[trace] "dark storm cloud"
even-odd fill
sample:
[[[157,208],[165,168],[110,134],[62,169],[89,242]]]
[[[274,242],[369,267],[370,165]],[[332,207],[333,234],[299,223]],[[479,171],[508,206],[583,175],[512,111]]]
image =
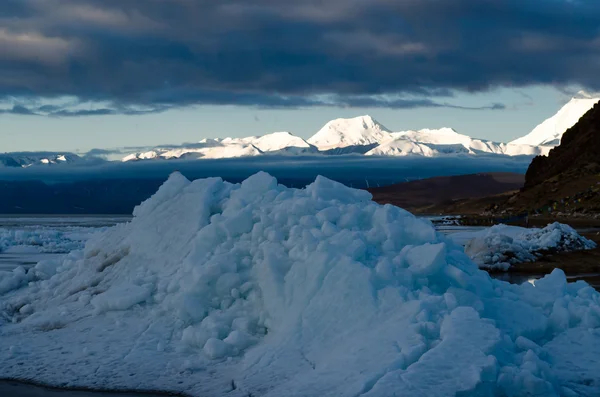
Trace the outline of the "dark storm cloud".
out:
[[[457,106],[446,100],[458,91],[477,92],[500,86],[517,87],[534,84],[581,85],[591,89],[600,89],[597,71],[600,66],[600,2],[592,0],[331,0],[325,2],[316,0],[6,0],[0,3],[0,98],[16,97],[22,100],[71,96],[81,101],[100,101],[111,104],[104,109],[89,111],[63,109],[47,112],[59,116],[126,113],[139,115],[136,106],[158,112],[173,107],[200,104],[232,104],[274,108],[318,106],[367,106],[395,108]],[[25,106],[3,113],[37,113],[35,109]],[[493,104],[482,108],[503,109],[503,104]]]

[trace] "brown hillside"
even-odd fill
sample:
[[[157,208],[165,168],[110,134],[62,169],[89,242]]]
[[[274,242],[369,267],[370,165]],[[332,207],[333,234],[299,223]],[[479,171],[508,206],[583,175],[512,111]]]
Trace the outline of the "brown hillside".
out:
[[[452,206],[464,200],[496,195],[520,189],[524,182],[524,175],[512,173],[483,173],[479,174],[437,177],[430,178],[382,187],[368,189],[373,195],[374,200],[382,204],[392,204],[419,213],[428,213],[437,212],[438,207]]]

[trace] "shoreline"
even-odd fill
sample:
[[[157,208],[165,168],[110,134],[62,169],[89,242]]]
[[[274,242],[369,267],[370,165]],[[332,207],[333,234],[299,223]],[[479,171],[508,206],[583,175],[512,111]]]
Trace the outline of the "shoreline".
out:
[[[43,397],[47,396],[76,397],[92,397],[96,396],[115,397],[190,397],[186,394],[156,390],[138,390],[116,389],[109,389],[85,387],[63,387],[27,379],[7,378],[0,378],[0,394],[4,397]]]

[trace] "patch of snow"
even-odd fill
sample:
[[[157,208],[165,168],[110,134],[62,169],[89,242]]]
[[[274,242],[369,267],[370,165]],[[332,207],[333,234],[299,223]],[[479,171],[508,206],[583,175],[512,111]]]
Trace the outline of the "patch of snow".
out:
[[[575,395],[583,390],[590,395],[600,394],[600,356],[594,346],[600,346],[600,295],[584,282],[567,284],[565,274],[558,270],[533,284],[513,285],[492,279],[465,255],[463,247],[435,231],[432,224],[395,206],[374,204],[368,191],[355,190],[321,177],[304,189],[288,189],[263,172],[235,185],[214,177],[190,182],[177,172],[149,199],[135,209],[133,220],[95,235],[82,251],[71,252],[49,278],[37,279],[23,269],[11,277],[0,301],[0,375],[72,386],[161,389],[199,396],[367,396],[371,397],[436,395],[440,396]],[[590,344],[590,349],[562,349],[579,343]],[[548,245],[557,238],[539,236],[538,240]]]

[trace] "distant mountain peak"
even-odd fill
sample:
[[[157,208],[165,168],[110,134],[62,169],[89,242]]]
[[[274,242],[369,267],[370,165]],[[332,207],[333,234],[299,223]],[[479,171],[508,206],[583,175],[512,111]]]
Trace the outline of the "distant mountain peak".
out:
[[[538,146],[548,145],[555,146],[559,144],[562,137],[565,132],[576,124],[584,114],[590,110],[600,99],[600,94],[594,94],[584,91],[580,91],[554,115],[547,119],[537,126],[528,134],[509,143],[516,144]]]
[[[389,132],[389,130],[375,119],[369,115],[363,115],[355,118],[354,119],[358,120],[362,121],[363,125],[365,128],[370,127],[376,127],[378,128]]]
[[[390,130],[370,116],[364,115],[352,118],[340,118],[329,121],[314,135],[308,139],[309,143],[321,149],[327,149],[335,147],[339,148],[344,147],[376,144],[390,138]]]

